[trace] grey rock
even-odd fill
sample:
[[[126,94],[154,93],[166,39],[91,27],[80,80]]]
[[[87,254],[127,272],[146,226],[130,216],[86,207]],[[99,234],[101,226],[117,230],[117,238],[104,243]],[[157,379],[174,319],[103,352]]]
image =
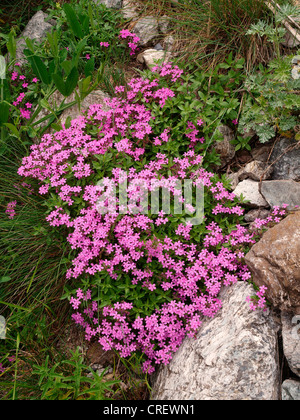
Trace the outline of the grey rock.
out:
[[[277,336],[278,326],[271,314],[249,310],[249,304],[245,301],[247,296],[253,295],[253,287],[247,283],[239,282],[234,285],[223,290],[220,295],[223,305],[219,313],[212,319],[205,319],[197,334],[196,338],[186,338],[179,349],[175,354],[169,365],[160,368],[153,382],[152,400],[278,400],[280,395],[280,378],[278,364]]]
[[[255,148],[250,152],[254,160],[259,161],[266,163],[269,159],[271,152],[271,146],[267,145],[260,145],[260,146]]]
[[[283,311],[281,315],[282,325],[283,351],[288,363],[290,368],[294,373],[300,377],[300,316],[290,313]]]
[[[168,31],[169,26],[170,22],[170,18],[166,15],[163,16],[158,18],[158,25],[159,29],[162,34],[166,34]]]
[[[104,103],[104,98],[108,96],[100,90],[95,90],[85,97],[81,104],[81,111],[78,110],[78,105],[76,104],[67,109],[63,111],[59,118],[60,123],[65,123],[67,118],[69,117],[73,119],[80,115],[80,112],[88,109],[89,106],[93,104],[100,103],[104,106],[104,109],[108,109]],[[49,105],[53,110],[57,110],[62,102],[65,101],[65,104],[68,104],[76,100],[74,91],[69,97],[65,98],[59,91],[55,91],[51,96],[48,101]],[[50,114],[50,110],[43,108],[34,121],[36,122]],[[46,127],[48,120],[40,123],[37,126],[41,128]]]
[[[134,19],[138,17],[138,11],[136,3],[130,0],[123,0],[123,5],[121,11],[121,12],[126,20],[130,20]]]
[[[154,39],[159,36],[159,32],[158,21],[155,17],[151,16],[147,16],[147,17],[142,18],[135,24],[133,28],[133,32],[140,38],[140,40],[139,44],[143,46],[147,44]]]
[[[106,7],[111,8],[120,9],[122,6],[122,0],[93,0],[95,4],[104,4]]]
[[[282,400],[296,400],[300,401],[300,382],[295,380],[290,379],[283,381],[282,388]]]
[[[161,44],[159,43],[155,45],[154,48],[155,50],[159,51],[163,51],[163,48]]]
[[[27,49],[26,43],[24,38],[28,38],[37,43],[41,43],[46,36],[47,32],[50,32],[53,27],[53,25],[46,21],[47,15],[42,11],[38,11],[29,21],[24,30],[19,37],[16,42],[16,58],[22,65],[26,60],[23,52],[26,47]]]
[[[300,262],[299,258],[300,252],[300,210],[289,215],[279,223],[265,232],[260,240],[255,244],[252,247],[245,257],[245,261],[249,268],[252,274],[254,283],[259,286],[267,286],[266,296],[268,301],[272,303],[273,307],[277,308],[282,311],[288,311],[300,316]]]
[[[294,209],[298,206],[300,206],[300,183],[292,180],[273,180],[269,181],[263,181],[261,185],[261,192],[263,196],[270,206],[271,207],[277,206],[281,206],[284,204],[288,204],[288,209],[290,210]]]
[[[255,209],[251,210],[247,213],[246,213],[244,217],[245,221],[250,223],[254,222],[257,218],[261,219],[265,219],[270,215],[270,211],[265,209]]]
[[[254,181],[250,179],[248,179],[239,183],[233,192],[236,196],[240,196],[242,194],[245,199],[249,201],[247,204],[250,207],[268,207],[268,203],[263,197],[260,193],[259,188],[259,182]]]
[[[231,190],[234,190],[237,186],[239,182],[239,174],[238,172],[236,173],[231,173],[227,175],[227,177],[231,183]]]
[[[272,179],[276,180],[280,180],[291,179],[296,181],[300,181],[300,143],[293,139],[285,138],[281,138],[276,144],[273,152],[270,159],[270,163],[273,163],[273,172]]]
[[[164,50],[171,52],[174,51],[174,47],[175,41],[174,37],[172,35],[168,35],[164,38],[163,42],[163,46]]]

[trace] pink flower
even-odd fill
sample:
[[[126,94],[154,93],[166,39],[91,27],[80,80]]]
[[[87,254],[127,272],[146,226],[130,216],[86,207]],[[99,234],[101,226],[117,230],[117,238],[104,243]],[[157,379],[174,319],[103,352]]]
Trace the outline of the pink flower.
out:
[[[30,118],[31,113],[30,111],[23,108],[20,108],[20,113],[22,117],[23,118],[29,120]]]
[[[28,83],[23,83],[22,86],[23,88],[27,88],[28,87]]]
[[[27,108],[28,109],[32,108],[32,104],[28,102],[28,103],[25,104],[25,105]]]
[[[32,80],[33,83],[37,83],[38,81],[38,80],[35,76]]]
[[[100,46],[108,48],[110,44],[107,42],[100,42]]]
[[[13,219],[14,218],[16,214],[15,209],[15,205],[16,207],[17,201],[16,200],[9,202],[7,205],[7,207],[5,213],[8,214],[8,218],[11,219]]]
[[[238,121],[239,120],[235,119],[233,121],[232,119],[232,123],[235,125],[238,125]]]
[[[86,54],[85,58],[88,60],[91,58],[89,54]]]
[[[25,80],[26,78],[26,76],[24,75],[20,75],[19,78],[21,80]]]
[[[18,72],[13,71],[12,73],[11,80],[14,80],[12,81],[17,80],[18,76]]]

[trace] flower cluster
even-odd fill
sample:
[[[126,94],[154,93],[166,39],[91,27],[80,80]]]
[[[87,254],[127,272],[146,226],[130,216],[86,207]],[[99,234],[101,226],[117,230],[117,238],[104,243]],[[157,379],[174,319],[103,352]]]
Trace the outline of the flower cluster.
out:
[[[173,90],[161,86],[158,79],[133,78],[126,87],[120,85],[116,90],[117,97],[105,100],[104,105],[94,104],[82,115],[72,121],[70,126],[52,134],[45,134],[40,143],[32,146],[30,155],[24,158],[18,172],[21,176],[37,178],[41,183],[39,193],[45,195],[53,207],[46,219],[52,227],[62,226],[69,231],[67,238],[75,256],[67,273],[67,279],[89,278],[89,290],[78,289],[70,301],[75,312],[72,316],[75,322],[84,328],[87,340],[97,339],[105,350],[116,349],[124,358],[139,350],[145,355],[144,371],[151,373],[157,364],[167,364],[186,336],[194,336],[204,317],[213,317],[223,305],[218,296],[222,287],[227,287],[239,281],[248,281],[252,276],[243,261],[245,250],[255,242],[256,231],[250,231],[239,223],[243,210],[234,194],[229,192],[214,174],[202,168],[203,157],[195,152],[193,147],[176,157],[170,153],[154,153],[153,148],[172,143],[172,129],[166,128],[157,134],[153,115],[148,105],[153,103],[160,109],[175,96]],[[181,187],[183,179],[189,181],[193,191],[204,190],[206,199],[210,206],[210,214],[206,214],[202,226],[193,225],[189,216],[197,210],[194,202],[186,200]],[[149,198],[157,191],[166,191],[170,198],[170,211],[149,208]],[[179,68],[168,63],[156,68],[157,75],[175,83],[183,73]],[[187,135],[192,144],[206,140],[196,137],[203,122],[199,115],[196,126],[188,121]],[[135,308],[137,299],[134,290],[138,290],[144,301],[144,309]],[[107,305],[105,280],[114,291]],[[274,215],[266,224],[285,214],[276,208]],[[134,35],[124,30],[120,36],[126,38]],[[219,224],[225,214],[229,224]],[[262,293],[259,302],[259,308],[263,303]],[[176,206],[182,210],[176,214]]]
[[[140,40],[140,39],[136,34],[132,33],[128,30],[126,29],[124,29],[120,31],[119,38],[122,39],[128,39],[128,46],[130,49],[130,55],[134,55],[135,54],[138,47],[138,43]]]
[[[266,301],[265,295],[267,288],[266,286],[260,286],[258,291],[254,294],[256,295],[252,297],[248,296],[246,299],[250,304],[250,309],[255,311],[256,310],[259,308],[265,311],[267,310]]]
[[[5,212],[8,216],[9,219],[13,219],[15,216],[16,215],[15,208],[17,204],[17,201],[16,200],[9,202],[7,205],[6,211]]]

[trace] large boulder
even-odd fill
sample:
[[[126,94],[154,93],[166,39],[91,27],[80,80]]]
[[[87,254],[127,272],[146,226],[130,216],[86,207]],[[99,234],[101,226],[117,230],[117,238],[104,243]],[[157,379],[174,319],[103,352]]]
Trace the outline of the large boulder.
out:
[[[224,289],[220,295],[224,306],[213,319],[205,319],[195,339],[191,338],[186,338],[179,349],[175,354],[169,365],[160,368],[153,382],[152,400],[278,400],[280,392],[280,378],[278,366],[277,332],[278,328],[272,316],[266,312],[257,312],[249,310],[249,305],[246,301],[246,297],[254,294],[253,287],[247,283],[239,282],[232,286]]]
[[[18,38],[16,42],[16,57],[17,61],[23,64],[26,60],[23,52],[25,48],[27,48],[25,40],[27,38],[37,43],[41,42],[46,38],[47,32],[51,31],[53,27],[52,23],[47,22],[48,15],[44,13],[44,12],[40,10],[30,19],[24,30]]]
[[[58,119],[61,123],[65,123],[68,117],[72,120],[79,116],[81,112],[82,112],[88,109],[90,105],[95,104],[102,104],[103,109],[107,110],[108,108],[106,104],[104,103],[104,99],[108,97],[103,91],[99,90],[95,90],[86,96],[81,102],[79,111],[77,103],[64,110]],[[63,101],[65,105],[70,104],[75,101],[75,91],[70,96],[66,98],[57,90],[49,97],[48,101],[49,105],[53,110],[57,110]],[[36,122],[47,116],[50,116],[51,112],[47,108],[43,108],[37,116],[34,122]],[[48,119],[37,124],[37,127],[42,128],[46,127],[48,123]]]
[[[149,42],[153,40],[159,36],[159,24],[158,19],[152,16],[147,16],[138,20],[136,24],[134,26],[132,30],[140,39],[139,43],[142,47],[143,46],[147,45]]]
[[[299,257],[300,253],[300,212],[298,211],[286,218],[265,233],[259,242],[254,245],[246,256],[246,262],[253,275],[254,284],[267,286],[266,296],[271,303],[282,310],[286,310],[300,315],[300,261]]]

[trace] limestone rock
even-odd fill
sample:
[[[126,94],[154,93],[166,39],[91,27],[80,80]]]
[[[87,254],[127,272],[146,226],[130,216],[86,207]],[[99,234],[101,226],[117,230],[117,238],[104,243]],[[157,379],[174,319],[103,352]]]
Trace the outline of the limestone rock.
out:
[[[80,115],[80,113],[86,110],[93,104],[101,104],[103,105],[103,109],[108,109],[108,108],[104,103],[104,99],[108,97],[109,96],[102,91],[100,90],[95,90],[85,97],[80,106],[80,112],[77,104],[65,110],[61,115],[59,119],[61,123],[65,123],[67,118],[70,116],[71,120],[75,118]],[[75,98],[75,93],[74,96]]]
[[[138,13],[137,9],[134,4],[131,0],[123,0],[123,6],[121,10],[121,12],[126,20],[130,20],[134,19],[138,17]]]
[[[46,22],[47,14],[40,10],[30,19],[24,30],[19,37],[16,42],[17,49],[16,50],[16,58],[22,65],[26,60],[23,52],[26,47],[27,49],[26,43],[24,38],[28,38],[37,43],[42,42],[46,35],[53,27],[49,22]]]
[[[300,400],[300,382],[295,380],[290,379],[283,381],[282,388],[282,400]]]
[[[259,286],[263,285],[267,287],[266,298],[275,306],[282,310],[291,311],[296,314],[300,314],[300,262],[299,258],[300,252],[300,211],[290,215],[265,233],[259,242],[254,245],[246,256],[245,260],[253,275],[253,282]]]
[[[122,0],[93,0],[95,4],[104,4],[106,7],[111,8],[120,9],[122,6]]]
[[[138,21],[134,26],[133,31],[140,39],[140,40],[139,44],[143,46],[147,44],[154,39],[159,36],[159,30],[158,21],[155,17],[151,16],[147,16],[138,20]]]
[[[150,69],[157,64],[157,60],[161,65],[164,62],[168,62],[170,58],[171,54],[167,52],[160,50],[152,49],[148,49],[138,55],[137,60],[141,63],[145,63],[148,68]]]
[[[170,18],[166,15],[164,15],[158,19],[158,23],[159,29],[162,34],[166,34],[168,31],[169,26],[170,22]]]
[[[294,315],[283,311],[281,315],[282,325],[283,351],[288,363],[290,368],[294,373],[300,377],[300,320],[300,316]]]
[[[268,207],[268,203],[267,202],[260,193],[259,190],[259,182],[254,181],[249,179],[248,179],[239,183],[233,192],[236,196],[240,196],[242,194],[245,199],[249,201],[248,206],[253,207]]]
[[[240,282],[223,290],[220,295],[223,305],[221,310],[213,319],[205,319],[197,334],[196,339],[186,338],[168,366],[160,368],[154,381],[152,397],[153,400],[278,400],[280,391],[276,325],[272,317],[264,312],[250,311],[248,304],[245,300],[248,295],[253,295],[253,287],[247,283]]]
[[[272,207],[277,206],[281,206],[284,204],[288,204],[288,209],[291,210],[295,208],[300,205],[300,182],[296,182],[292,180],[273,180],[269,181],[263,181],[261,187],[261,192],[263,196],[268,203]]]
[[[285,180],[289,179],[297,181],[300,181],[300,142],[298,142],[293,139],[285,138],[281,138],[276,144],[273,152],[270,159],[270,163],[273,163],[273,171],[272,180]]]
[[[65,123],[69,115],[72,120],[73,119],[80,115],[80,112],[87,109],[91,104],[100,103],[104,105],[104,98],[108,96],[99,90],[95,90],[85,97],[81,104],[81,110],[79,111],[77,104],[70,107],[63,111],[59,118],[59,122]],[[55,110],[59,107],[61,103],[65,100],[65,104],[69,104],[75,100],[75,93],[73,92],[69,97],[65,98],[59,91],[55,91],[51,96],[48,101],[51,108]],[[36,118],[35,122],[50,114],[50,111],[44,108],[43,108]],[[48,124],[48,120],[45,121],[40,123],[39,122],[38,127],[44,128]]]

